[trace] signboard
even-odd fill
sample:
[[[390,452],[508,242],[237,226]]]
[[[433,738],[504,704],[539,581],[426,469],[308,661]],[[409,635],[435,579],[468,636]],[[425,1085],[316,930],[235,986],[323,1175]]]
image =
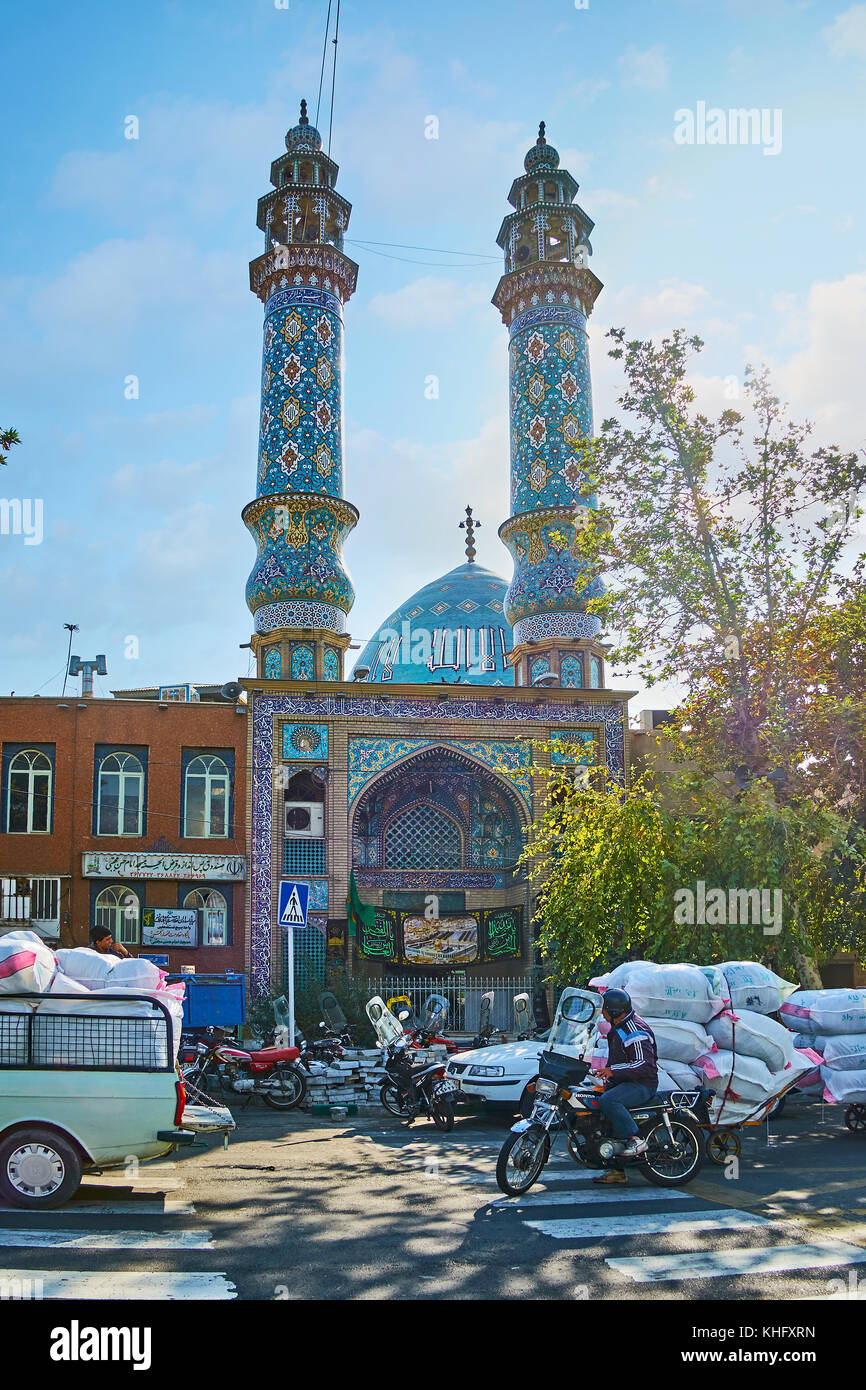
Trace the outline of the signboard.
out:
[[[164,852],[86,851],[83,855],[83,877],[126,879],[165,879],[223,881],[244,881],[246,877],[246,861],[242,855],[216,855]]]
[[[422,915],[405,914],[402,919],[403,935],[403,956],[407,965],[427,965],[439,967],[472,962],[479,957],[479,921],[476,915],[450,916],[430,919]]]
[[[164,946],[193,946],[197,945],[198,927],[198,912],[194,909],[185,909],[156,907],[145,909],[142,915],[141,940],[143,945]]]
[[[281,880],[279,886],[278,913],[278,924],[282,926],[301,927],[306,925],[310,888],[309,883]]]
[[[169,966],[169,958],[167,954],[162,954],[139,952],[137,958],[147,960],[159,967],[167,970]]]
[[[419,912],[405,912],[379,907],[375,908],[375,926],[358,928],[358,954],[381,962],[428,970],[451,970],[456,974],[466,974],[460,967],[482,961],[521,959],[523,952],[523,909],[518,905],[498,909],[485,909],[479,912],[443,913],[431,920]]]

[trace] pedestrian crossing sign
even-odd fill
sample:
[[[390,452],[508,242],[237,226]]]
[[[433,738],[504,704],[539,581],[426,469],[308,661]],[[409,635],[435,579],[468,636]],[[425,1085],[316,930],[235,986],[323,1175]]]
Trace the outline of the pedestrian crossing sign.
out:
[[[308,883],[281,880],[279,886],[278,915],[278,922],[280,926],[300,927],[307,926],[307,913],[310,888]]]

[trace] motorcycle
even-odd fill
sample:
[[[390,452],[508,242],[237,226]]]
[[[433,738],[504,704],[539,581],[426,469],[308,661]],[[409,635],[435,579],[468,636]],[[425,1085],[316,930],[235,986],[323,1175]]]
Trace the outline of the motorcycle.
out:
[[[500,1190],[510,1196],[521,1196],[533,1186],[547,1164],[556,1135],[566,1133],[569,1153],[576,1162],[594,1170],[633,1164],[651,1182],[662,1187],[679,1187],[695,1179],[703,1162],[702,1123],[707,1123],[706,1096],[700,1089],[654,1098],[631,1111],[646,1149],[635,1157],[623,1158],[626,1141],[617,1140],[612,1134],[608,1120],[599,1106],[599,1092],[584,1085],[591,1068],[584,1059],[553,1050],[557,1045],[573,1047],[578,1034],[584,1040],[587,1028],[599,1011],[600,999],[578,989],[564,990],[550,1036],[549,1049],[542,1052],[531,1114],[512,1125],[497,1160],[496,1177]]]
[[[468,1046],[472,1050],[489,1046],[492,1042],[493,1026],[493,1014],[494,992],[488,991],[481,995],[480,1003],[478,1032]]]
[[[250,1053],[238,1046],[233,1038],[221,1029],[212,1027],[206,1029],[207,1038],[196,1043],[194,1061],[182,1066],[185,1084],[206,1093],[216,1085],[223,1093],[244,1094],[250,1099],[259,1094],[266,1104],[275,1109],[288,1110],[298,1105],[306,1095],[307,1081],[305,1073],[298,1064],[300,1053],[298,1047],[266,1047]]]
[[[454,1125],[454,1101],[458,1087],[445,1077],[445,1066],[442,1062],[413,1065],[412,1046],[404,1030],[402,1020],[394,1016],[379,996],[375,996],[367,1004],[366,1011],[377,1035],[378,1045],[384,1051],[386,1076],[380,1090],[380,1103],[393,1115],[410,1121],[422,1111],[442,1132],[450,1132]],[[427,1019],[431,1030],[429,1035],[422,1029],[416,1036],[429,1040],[440,1020],[436,1014]],[[407,1020],[410,1012],[404,1010]],[[423,1041],[416,1046],[427,1044]]]

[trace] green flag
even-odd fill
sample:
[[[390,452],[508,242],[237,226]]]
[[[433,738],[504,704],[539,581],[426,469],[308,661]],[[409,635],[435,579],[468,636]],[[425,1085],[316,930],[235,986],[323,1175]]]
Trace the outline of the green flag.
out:
[[[359,896],[353,870],[350,875],[349,895],[346,901],[349,937],[355,937],[359,926],[363,928],[374,928],[376,919],[375,907],[364,903]]]

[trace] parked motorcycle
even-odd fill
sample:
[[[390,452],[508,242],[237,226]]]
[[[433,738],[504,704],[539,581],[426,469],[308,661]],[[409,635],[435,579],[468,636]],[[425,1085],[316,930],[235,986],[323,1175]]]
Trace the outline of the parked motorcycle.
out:
[[[211,1027],[206,1030],[207,1037],[196,1044],[194,1061],[182,1065],[184,1080],[192,1087],[205,1092],[218,1088],[222,1093],[247,1095],[249,1102],[255,1094],[261,1096],[265,1103],[275,1109],[288,1110],[298,1105],[306,1095],[307,1078],[299,1063],[300,1053],[298,1047],[266,1047],[253,1052],[245,1051],[222,1029]]]
[[[442,1062],[413,1065],[411,1046],[400,1019],[394,1016],[379,996],[375,996],[367,1003],[366,1010],[386,1059],[386,1077],[380,1089],[380,1101],[388,1111],[398,1117],[411,1120],[422,1111],[442,1132],[449,1132],[454,1126],[454,1103],[457,1086],[445,1077],[445,1066]],[[431,1031],[439,1021],[435,1015],[428,1020]]]
[[[613,1137],[608,1120],[599,1106],[599,1092],[583,1086],[591,1067],[584,1059],[547,1049],[541,1055],[531,1115],[515,1123],[501,1148],[495,1173],[500,1189],[509,1196],[521,1196],[537,1181],[547,1163],[556,1134],[566,1133],[569,1153],[575,1161],[589,1168],[601,1169],[627,1164],[635,1166],[654,1184],[665,1187],[679,1187],[696,1178],[704,1158],[701,1125],[707,1121],[705,1095],[699,1090],[657,1097],[631,1111],[647,1150],[633,1158],[622,1158],[626,1143]],[[591,1023],[598,1010],[598,997],[581,990],[564,990],[551,1033],[550,1049],[566,1035]]]
[[[479,1020],[478,1032],[469,1045],[470,1050],[486,1047],[491,1044],[493,1032],[493,1015],[494,991],[489,991],[482,994],[480,1001]]]

